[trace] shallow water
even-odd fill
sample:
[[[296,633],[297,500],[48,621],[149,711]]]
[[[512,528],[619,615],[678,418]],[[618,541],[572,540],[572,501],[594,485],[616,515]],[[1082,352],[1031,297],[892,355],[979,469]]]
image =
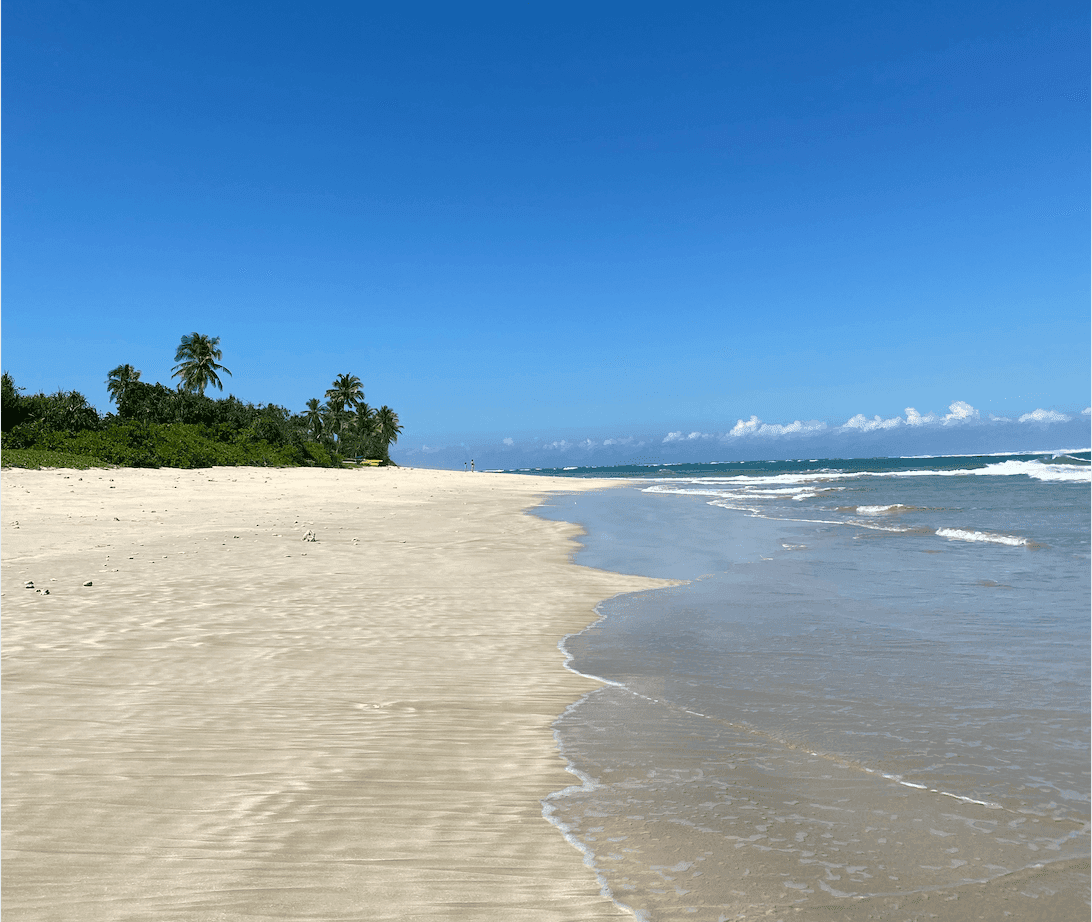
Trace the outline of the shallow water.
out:
[[[934,458],[890,469],[838,467],[675,477],[556,501],[539,514],[581,523],[589,530],[577,562],[607,569],[690,580],[685,586],[616,599],[601,606],[603,621],[564,642],[573,669],[614,682],[571,707],[556,725],[561,748],[584,782],[549,800],[553,818],[588,849],[615,898],[646,918],[735,919],[770,911],[775,918],[1087,918],[1089,798],[1089,493],[1087,469],[1013,458],[936,471]]]

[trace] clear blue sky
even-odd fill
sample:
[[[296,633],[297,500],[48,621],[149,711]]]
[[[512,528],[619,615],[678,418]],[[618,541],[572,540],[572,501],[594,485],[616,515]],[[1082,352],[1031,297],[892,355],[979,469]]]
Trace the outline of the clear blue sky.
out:
[[[907,406],[942,422],[954,400],[1011,420],[1040,409],[1079,419],[1089,404],[1087,4],[1072,2],[852,2],[488,4],[21,2],[4,4],[3,366],[27,390],[79,389],[106,411],[105,372],[126,361],[167,384],[179,336],[194,331],[220,336],[233,394],[298,410],[343,371],[361,376],[369,403],[394,406],[406,427],[399,449],[495,441],[726,434],[742,419],[781,425],[816,419],[836,428],[855,416],[908,419]]]

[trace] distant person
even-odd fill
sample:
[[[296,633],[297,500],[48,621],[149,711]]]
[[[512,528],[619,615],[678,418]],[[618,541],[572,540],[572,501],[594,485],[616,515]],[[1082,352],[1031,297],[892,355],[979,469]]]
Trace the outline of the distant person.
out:
[[[475,460],[471,459],[470,464],[470,471],[474,473],[474,461]]]

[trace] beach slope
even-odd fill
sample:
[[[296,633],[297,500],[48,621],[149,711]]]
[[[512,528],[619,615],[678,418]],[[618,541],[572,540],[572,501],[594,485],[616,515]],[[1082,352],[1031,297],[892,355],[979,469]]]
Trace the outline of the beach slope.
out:
[[[551,726],[562,709],[596,684],[564,669],[557,641],[592,621],[598,600],[663,583],[575,566],[577,527],[522,514],[545,492],[602,488],[604,484],[511,475],[390,469],[332,471],[216,468],[204,470],[5,471],[2,478],[3,894],[7,920],[119,920],[356,919],[563,920],[628,918],[605,897],[580,855],[542,816],[541,798],[573,781],[555,747]]]

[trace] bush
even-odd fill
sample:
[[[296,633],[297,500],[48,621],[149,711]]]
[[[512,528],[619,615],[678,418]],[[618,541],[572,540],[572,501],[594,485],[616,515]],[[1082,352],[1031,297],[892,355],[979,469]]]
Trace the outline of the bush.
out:
[[[51,395],[39,394],[24,397],[15,385],[11,374],[3,373],[2,377],[2,404],[0,410],[3,431],[7,432],[21,426],[36,425],[43,429],[74,432],[86,429],[97,429],[101,427],[102,421],[97,411],[82,394],[76,391],[59,391]]]
[[[323,446],[314,442],[304,442],[303,449],[308,458],[303,463],[309,466],[332,467],[341,467],[341,460],[339,456],[335,457]]]
[[[29,409],[25,404],[23,398],[15,384],[12,376],[5,372],[0,377],[0,427],[5,432],[26,421],[29,417]]]
[[[105,468],[111,466],[97,458],[87,455],[81,455],[67,452],[4,448],[0,455],[0,467],[33,469],[50,468],[61,468],[85,470],[92,468]]]
[[[312,443],[277,445],[261,439],[236,438],[230,442],[222,440],[217,431],[205,426],[186,424],[145,424],[128,421],[117,421],[99,430],[86,430],[74,433],[46,430],[34,425],[24,425],[3,436],[3,450],[27,450],[68,453],[97,459],[110,464],[129,467],[165,467],[190,468],[223,465],[273,466],[335,466],[335,461],[322,449]]]
[[[240,401],[233,396],[217,401],[197,393],[182,392],[157,384],[132,382],[121,395],[117,415],[102,417],[77,391],[22,396],[10,374],[2,375],[3,423],[0,444],[11,467],[24,458],[29,466],[41,466],[40,458],[84,458],[86,462],[131,467],[206,467],[218,465],[310,466],[339,467],[342,459],[334,450],[305,439],[306,431],[302,418],[277,405],[258,406]]]

